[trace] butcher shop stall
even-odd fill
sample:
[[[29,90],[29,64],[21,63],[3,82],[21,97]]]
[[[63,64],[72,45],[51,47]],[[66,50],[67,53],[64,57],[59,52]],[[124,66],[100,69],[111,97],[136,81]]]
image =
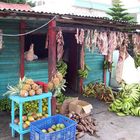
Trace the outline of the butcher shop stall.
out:
[[[9,10],[12,12],[10,14],[8,10],[0,10],[1,16],[0,28],[1,34],[0,38],[1,42],[0,47],[0,78],[1,87],[0,89],[0,93],[6,92],[8,83],[11,85],[15,85],[18,81],[20,77],[23,78],[24,76],[32,78],[36,81],[40,81],[45,82],[51,81],[57,70],[61,73],[66,81],[66,91],[70,90],[76,92],[81,92],[83,86],[91,82],[103,82],[107,85],[109,85],[113,67],[113,63],[116,64],[116,73],[117,81],[119,82],[122,76],[122,67],[125,59],[128,55],[127,51],[130,44],[134,44],[136,52],[140,49],[136,46],[138,46],[137,41],[139,37],[138,33],[135,33],[140,27],[139,25],[127,23],[128,22],[115,21],[104,18],[87,16],[80,16],[72,14],[62,14],[42,12],[27,11]],[[117,50],[119,55],[116,61],[113,56],[114,50]],[[9,71],[10,69],[10,73],[6,73]]]

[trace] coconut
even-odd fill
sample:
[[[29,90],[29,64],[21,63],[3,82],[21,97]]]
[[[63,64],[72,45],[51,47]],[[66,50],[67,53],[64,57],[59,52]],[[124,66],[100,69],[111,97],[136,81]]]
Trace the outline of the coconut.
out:
[[[24,97],[28,96],[28,91],[26,90],[21,90],[20,92],[20,96]]]
[[[56,75],[57,79],[58,77],[60,82],[61,81],[63,80],[63,75],[59,72],[57,72]]]
[[[25,83],[30,85],[34,84],[34,81],[31,79],[27,79],[25,82]]]
[[[23,121],[26,121],[27,120],[27,116],[25,115],[23,115],[22,118]]]
[[[29,127],[28,124],[24,123],[23,124],[23,128],[26,129]]]
[[[28,84],[24,84],[22,88],[22,89],[27,91],[31,90],[31,86]]]
[[[60,82],[59,78],[55,77],[55,79],[54,77],[52,81],[54,85],[56,88],[60,83]]]
[[[30,90],[29,93],[30,97],[31,96],[35,95],[35,91],[34,90]]]
[[[32,86],[33,91],[34,90],[38,90],[39,88],[39,86],[38,85],[34,83]]]
[[[35,93],[38,94],[42,94],[42,89],[40,88],[36,90]]]
[[[54,84],[52,82],[48,82],[48,90],[52,90],[54,88]]]

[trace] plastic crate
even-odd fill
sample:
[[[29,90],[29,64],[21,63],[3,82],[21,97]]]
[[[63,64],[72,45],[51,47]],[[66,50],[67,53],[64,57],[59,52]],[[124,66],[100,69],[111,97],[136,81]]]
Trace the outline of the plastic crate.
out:
[[[58,115],[60,114],[53,116],[39,120],[35,122],[31,123],[30,128],[30,140],[75,140],[76,138],[76,127],[77,123],[74,121],[62,115]],[[45,129],[47,129],[53,125],[54,125],[59,123],[63,123],[65,126],[65,128],[58,131],[57,131],[50,133],[44,133],[40,130]]]

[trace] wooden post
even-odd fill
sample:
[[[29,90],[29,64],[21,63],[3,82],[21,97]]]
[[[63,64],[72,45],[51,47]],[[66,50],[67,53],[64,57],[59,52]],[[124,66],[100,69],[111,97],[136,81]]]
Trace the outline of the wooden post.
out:
[[[56,31],[54,30],[56,26],[56,21],[54,20],[49,23],[49,27],[48,31],[49,37],[48,35],[49,39],[48,52],[48,67],[49,81],[51,80],[53,76],[56,72]]]
[[[106,74],[107,70],[106,69],[105,70],[103,66],[103,79],[105,86],[106,84]],[[105,57],[104,55],[104,62],[107,58],[106,55]]]
[[[20,37],[20,78],[23,78],[24,76],[24,46],[25,42],[24,44],[25,38],[24,36],[20,36],[19,39]],[[26,22],[22,21],[20,23],[20,33],[24,33],[25,31],[25,23]]]
[[[55,115],[56,113],[56,104],[57,100],[56,102],[56,97],[52,97],[51,102],[51,107],[52,115]]]
[[[51,80],[53,76],[56,72],[56,31],[54,30],[56,27],[56,21],[54,20],[49,23],[48,34],[49,45],[48,46],[48,67],[49,81]],[[54,96],[52,99],[52,113],[53,115],[56,114],[56,99]]]

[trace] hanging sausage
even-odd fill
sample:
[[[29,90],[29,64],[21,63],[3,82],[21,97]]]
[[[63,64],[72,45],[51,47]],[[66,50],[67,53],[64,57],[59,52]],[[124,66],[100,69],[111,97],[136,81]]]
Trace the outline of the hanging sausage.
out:
[[[60,61],[62,59],[64,51],[63,47],[64,45],[64,41],[62,31],[61,30],[57,33],[56,37],[57,45],[57,61]]]

